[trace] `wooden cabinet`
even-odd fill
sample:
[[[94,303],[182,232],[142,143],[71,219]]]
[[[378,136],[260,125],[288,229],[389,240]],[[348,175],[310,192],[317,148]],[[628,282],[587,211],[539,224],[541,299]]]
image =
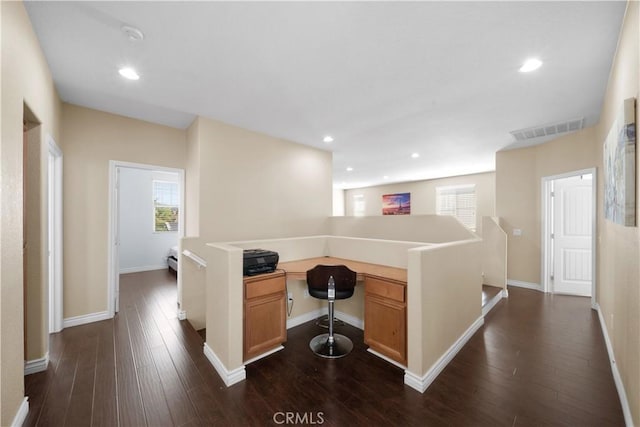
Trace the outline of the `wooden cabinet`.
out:
[[[277,347],[286,341],[286,291],[285,276],[283,272],[272,273],[244,278],[244,336],[243,357],[245,361]]]
[[[406,366],[407,362],[406,303],[406,283],[372,277],[365,277],[365,318],[364,341],[372,349]]]

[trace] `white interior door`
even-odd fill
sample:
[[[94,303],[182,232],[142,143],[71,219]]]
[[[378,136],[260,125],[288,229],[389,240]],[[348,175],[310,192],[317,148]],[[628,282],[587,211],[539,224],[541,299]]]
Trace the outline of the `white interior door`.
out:
[[[552,288],[554,293],[558,293],[585,296],[591,296],[592,290],[592,250],[593,192],[592,188],[593,182],[591,174],[564,178],[553,181],[553,275]]]

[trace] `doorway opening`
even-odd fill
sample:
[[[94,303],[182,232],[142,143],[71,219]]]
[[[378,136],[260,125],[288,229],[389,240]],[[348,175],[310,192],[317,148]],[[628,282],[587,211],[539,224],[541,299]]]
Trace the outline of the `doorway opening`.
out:
[[[62,153],[52,136],[44,133],[40,121],[25,103],[23,109],[23,261],[24,346],[25,375],[46,370],[48,362],[49,334],[63,330],[62,286]]]
[[[167,268],[167,258],[171,248],[184,236],[184,170],[152,165],[115,161],[110,161],[109,200],[109,233],[108,306],[109,316],[113,317],[119,310],[120,292],[120,274],[133,273]],[[181,282],[178,274],[177,287],[177,314],[181,303]]]
[[[542,270],[541,274],[543,290],[549,293],[574,295],[590,297],[595,308],[596,252],[595,238],[596,234],[596,169],[592,168],[543,178],[542,183]]]

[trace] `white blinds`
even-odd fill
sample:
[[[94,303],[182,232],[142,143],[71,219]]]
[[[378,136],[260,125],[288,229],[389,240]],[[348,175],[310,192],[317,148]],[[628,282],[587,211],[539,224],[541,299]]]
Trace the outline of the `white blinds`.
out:
[[[454,216],[468,228],[474,232],[476,229],[476,198],[475,185],[465,185],[461,186],[436,187],[436,213],[439,215],[450,215]]]
[[[179,204],[179,190],[177,182],[171,182],[155,180],[153,182],[153,195],[155,204],[161,206],[166,206],[177,207]]]

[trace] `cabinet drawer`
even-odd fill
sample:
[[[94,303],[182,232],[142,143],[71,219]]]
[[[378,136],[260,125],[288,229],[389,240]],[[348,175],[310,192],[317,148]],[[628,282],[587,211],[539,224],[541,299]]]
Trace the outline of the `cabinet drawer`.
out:
[[[245,299],[250,299],[275,293],[284,292],[285,288],[285,279],[283,274],[279,276],[253,280],[253,278],[245,281]]]
[[[380,297],[404,303],[405,301],[405,292],[406,286],[370,277],[367,277],[365,281],[365,287],[366,293],[380,296]]]

